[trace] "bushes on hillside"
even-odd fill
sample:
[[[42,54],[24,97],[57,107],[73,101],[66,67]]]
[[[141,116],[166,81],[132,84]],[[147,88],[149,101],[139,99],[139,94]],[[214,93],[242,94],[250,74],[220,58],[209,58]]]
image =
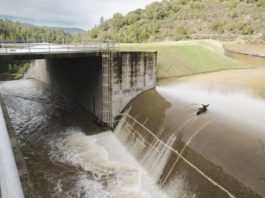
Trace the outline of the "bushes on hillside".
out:
[[[247,4],[248,3],[257,3],[255,4],[259,7],[261,7],[265,8],[265,0],[245,0]]]
[[[177,28],[174,40],[179,40],[186,39],[190,38],[190,37],[189,33],[187,29],[183,27],[179,27],[181,28]]]
[[[23,42],[26,40],[31,41],[47,41],[51,42],[62,43],[72,38],[70,34],[66,33],[62,30],[51,29],[38,27],[15,22],[8,20],[4,20],[0,19],[0,40],[16,41]]]
[[[245,35],[250,35],[254,33],[254,30],[251,25],[250,25],[246,23],[239,23],[237,26],[238,30],[241,31],[242,34]]]
[[[216,19],[218,20],[214,20],[211,25],[212,30],[216,31],[221,34],[224,33],[226,23],[227,22],[221,19]]]
[[[247,23],[243,28],[242,30],[242,34],[245,35],[250,35],[254,33],[254,32],[253,28],[249,25]]]
[[[257,15],[250,15],[249,13],[257,10],[256,5],[260,4],[265,1],[265,0],[229,0],[225,1],[221,0],[215,2],[215,4],[206,0],[161,0],[161,2],[155,2],[149,5],[144,9],[138,9],[123,16],[122,14],[118,13],[114,14],[112,19],[101,21],[99,25],[91,29],[88,34],[89,38],[103,40],[109,39],[124,42],[138,42],[160,40],[175,40],[186,39],[192,37],[192,34],[205,35],[205,38],[209,38],[211,34],[228,34],[228,36],[232,34],[245,35],[250,35],[254,33],[254,26],[258,31],[260,28],[258,24],[249,25],[258,19],[254,19]],[[249,14],[249,19],[241,21],[248,21],[246,22],[241,22],[240,16],[244,14]],[[253,6],[246,5],[247,1],[253,1]]]
[[[27,71],[30,66],[31,61],[29,60],[12,60],[10,61],[2,61],[0,64],[0,73],[4,73],[17,74],[23,74]]]

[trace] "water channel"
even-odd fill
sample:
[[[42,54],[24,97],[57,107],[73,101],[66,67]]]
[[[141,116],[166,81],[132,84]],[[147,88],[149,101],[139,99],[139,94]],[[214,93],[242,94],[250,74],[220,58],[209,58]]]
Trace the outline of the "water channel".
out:
[[[31,80],[8,81],[0,84],[0,91],[6,105],[28,168],[35,191],[41,197],[160,197],[265,197],[265,126],[264,122],[265,112],[265,90],[262,84],[265,70],[260,68],[238,71],[228,71],[170,80],[164,80],[154,89],[149,90],[138,96],[130,103],[124,111],[120,122],[114,132],[110,131],[95,124],[92,117],[83,109],[65,98],[59,93],[39,81]],[[196,113],[201,104],[210,104],[208,112],[198,116]]]

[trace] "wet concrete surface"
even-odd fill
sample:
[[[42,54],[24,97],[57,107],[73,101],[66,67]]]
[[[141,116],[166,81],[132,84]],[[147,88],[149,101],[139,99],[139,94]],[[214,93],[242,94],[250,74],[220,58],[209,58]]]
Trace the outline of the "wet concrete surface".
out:
[[[264,178],[265,174],[264,164],[265,158],[264,146],[265,140],[265,126],[264,122],[265,112],[265,106],[263,85],[257,86],[261,79],[257,78],[257,73],[264,72],[264,68],[257,71],[253,70],[229,71],[201,75],[174,80],[163,80],[157,88],[144,93],[133,100],[127,113],[115,132],[118,138],[137,159],[141,162],[142,166],[152,174],[159,185],[167,192],[170,197],[265,197]],[[201,104],[210,104],[209,109],[206,113],[197,116],[196,113]],[[243,84],[251,82],[245,90]],[[243,79],[245,73],[248,80]],[[233,78],[229,79],[230,73]]]

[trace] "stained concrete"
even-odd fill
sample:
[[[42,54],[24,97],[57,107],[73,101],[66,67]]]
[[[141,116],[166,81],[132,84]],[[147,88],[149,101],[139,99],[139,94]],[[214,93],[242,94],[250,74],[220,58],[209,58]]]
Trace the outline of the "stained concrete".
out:
[[[94,117],[98,123],[109,126],[111,129],[115,124],[115,119],[120,113],[130,100],[140,93],[155,86],[156,82],[156,75],[157,53],[153,51],[149,52],[119,52],[109,51],[99,53],[89,56],[82,57],[52,58],[33,61],[32,66],[25,75],[24,78],[34,78],[44,82],[51,86],[76,103],[88,110]]]
[[[121,52],[113,54],[112,60],[111,73],[111,80],[112,80],[111,84],[112,96],[111,94],[112,102],[112,122],[115,118],[123,109],[129,102],[133,98],[144,91],[155,87],[156,81],[156,52]]]

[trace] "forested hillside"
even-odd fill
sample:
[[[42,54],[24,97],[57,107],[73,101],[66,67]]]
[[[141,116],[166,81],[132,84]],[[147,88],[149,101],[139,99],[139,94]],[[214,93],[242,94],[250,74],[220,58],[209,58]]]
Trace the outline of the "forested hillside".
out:
[[[42,41],[47,42],[47,41],[51,42],[62,43],[68,40],[72,40],[72,36],[68,33],[66,33],[62,30],[43,28],[35,26],[28,24],[24,24],[7,20],[1,20],[0,18],[0,48],[1,46],[1,42],[7,41],[13,41],[22,42],[26,41],[33,42],[40,42]],[[30,61],[26,60],[22,61],[10,60],[12,61],[8,61],[4,62],[4,61],[0,62],[0,73],[10,73],[23,74],[27,69],[29,67]]]
[[[163,0],[160,2],[155,2],[149,5],[144,9],[138,9],[131,12],[124,16],[118,12],[110,19],[105,21],[101,19],[99,24],[93,28],[88,32],[88,37],[94,39],[107,39],[116,40],[122,42],[137,42],[150,41],[173,40],[187,39],[191,38],[196,39],[208,38],[231,39],[240,38],[255,42],[265,41],[265,0]]]
[[[69,33],[65,33],[63,30],[51,29],[43,28],[36,26],[15,22],[8,20],[1,20],[0,18],[0,41],[3,40],[10,40],[14,41],[15,40],[19,41],[23,41],[24,39],[37,41],[36,40],[42,41],[41,40],[53,42],[61,43],[69,39],[71,39],[71,35]]]

